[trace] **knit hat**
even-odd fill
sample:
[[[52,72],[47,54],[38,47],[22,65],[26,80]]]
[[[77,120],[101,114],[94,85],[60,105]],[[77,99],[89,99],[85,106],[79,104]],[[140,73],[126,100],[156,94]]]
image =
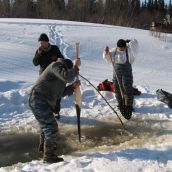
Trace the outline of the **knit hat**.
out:
[[[117,47],[121,48],[125,48],[126,46],[126,41],[122,39],[119,39],[117,42]]]
[[[72,69],[73,67],[73,63],[70,59],[66,59],[64,60],[66,65],[68,69]]]
[[[39,36],[38,41],[44,41],[49,42],[49,40],[48,36],[44,33],[43,33]]]

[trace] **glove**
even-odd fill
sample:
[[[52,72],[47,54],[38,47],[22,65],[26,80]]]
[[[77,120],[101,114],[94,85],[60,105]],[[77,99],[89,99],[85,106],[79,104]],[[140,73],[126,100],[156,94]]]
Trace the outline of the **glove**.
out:
[[[79,58],[78,58],[74,60],[74,68],[80,69],[79,68],[81,64],[81,62]]]
[[[77,87],[81,85],[81,84],[80,80],[77,80],[72,84],[72,88],[73,90]]]
[[[129,43],[131,41],[128,39],[127,38],[126,43]]]
[[[104,50],[105,54],[109,54],[109,47],[107,45],[106,48]]]

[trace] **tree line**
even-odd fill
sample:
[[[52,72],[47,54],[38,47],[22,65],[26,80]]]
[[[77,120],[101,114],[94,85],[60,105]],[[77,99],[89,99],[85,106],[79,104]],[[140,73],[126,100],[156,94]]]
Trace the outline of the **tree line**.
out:
[[[152,21],[160,21],[168,14],[172,17],[172,4],[170,0],[169,4],[165,4],[164,0],[145,0],[143,3],[139,0],[68,0],[67,5],[65,0],[0,0],[0,18],[39,18],[48,19],[67,20],[98,23],[107,24],[117,25],[130,27],[145,28],[149,26]]]

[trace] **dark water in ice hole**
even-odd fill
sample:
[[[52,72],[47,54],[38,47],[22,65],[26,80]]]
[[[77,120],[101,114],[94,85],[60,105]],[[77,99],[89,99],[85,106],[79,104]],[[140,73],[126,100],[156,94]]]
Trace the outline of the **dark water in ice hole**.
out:
[[[153,128],[151,123],[144,122],[140,122],[132,122],[129,124],[125,125],[125,129],[119,124],[111,123],[113,124],[105,123],[100,125],[92,126],[94,125],[88,126],[82,126],[82,138],[80,144],[78,140],[77,129],[75,125],[68,125],[66,124],[59,127],[58,145],[58,149],[59,155],[63,154],[67,154],[76,151],[82,151],[94,148],[99,146],[106,145],[108,146],[113,145],[119,145],[128,141],[135,139],[139,140],[145,138],[145,140],[151,137],[156,134],[158,130],[157,128]],[[0,167],[9,166],[16,163],[21,162],[28,162],[32,160],[41,159],[43,154],[38,153],[37,149],[39,140],[39,135],[32,133],[24,133],[20,134],[14,133],[9,133],[7,134],[0,134]]]

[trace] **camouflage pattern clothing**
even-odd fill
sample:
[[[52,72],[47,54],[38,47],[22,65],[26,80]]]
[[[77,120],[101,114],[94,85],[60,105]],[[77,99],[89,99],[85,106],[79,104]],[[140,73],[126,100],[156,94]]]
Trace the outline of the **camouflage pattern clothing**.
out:
[[[54,117],[51,107],[48,103],[45,97],[42,95],[34,91],[30,97],[29,104],[32,111],[39,124],[41,130],[44,134],[46,139],[51,139],[56,138],[57,133],[58,129],[57,123]]]
[[[69,69],[67,67],[64,59],[58,59],[58,61],[56,62],[52,62],[44,71],[40,76],[37,81],[35,85],[33,87],[30,94],[29,103],[31,109],[35,117],[38,121],[41,129],[45,136],[45,139],[50,139],[55,138],[57,133],[58,129],[57,123],[53,115],[53,110],[56,105],[56,101],[62,97],[64,96],[73,94],[72,84],[67,87],[66,88],[66,84],[69,83],[74,80],[74,79],[78,74],[78,69],[75,68]]]

